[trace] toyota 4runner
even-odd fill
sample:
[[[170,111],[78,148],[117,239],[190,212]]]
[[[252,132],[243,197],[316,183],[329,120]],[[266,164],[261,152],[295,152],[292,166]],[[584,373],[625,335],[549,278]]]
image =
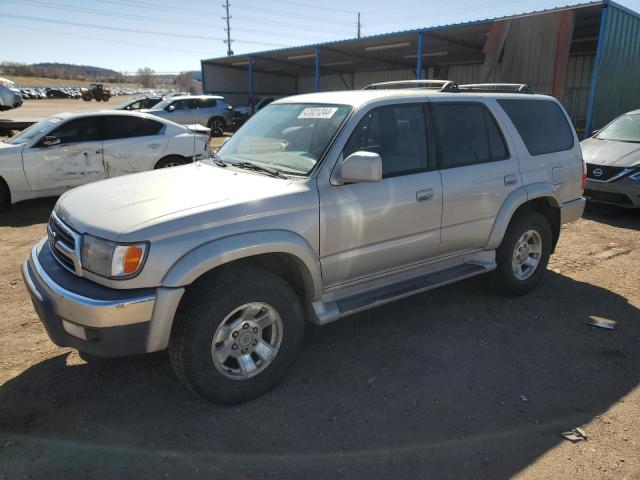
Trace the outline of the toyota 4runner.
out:
[[[278,100],[256,114],[210,159],[177,168],[141,173],[90,184],[65,193],[58,201],[48,223],[48,236],[34,246],[22,273],[37,312],[54,343],[94,356],[124,356],[168,349],[177,376],[198,396],[218,403],[237,403],[257,396],[276,385],[292,365],[300,348],[306,321],[322,325],[366,309],[490,271],[497,285],[510,294],[523,295],[540,282],[564,224],[578,219],[583,212],[585,171],[578,139],[562,106],[553,97],[519,93],[495,93],[497,88],[451,88],[443,89],[376,89],[301,95]]]

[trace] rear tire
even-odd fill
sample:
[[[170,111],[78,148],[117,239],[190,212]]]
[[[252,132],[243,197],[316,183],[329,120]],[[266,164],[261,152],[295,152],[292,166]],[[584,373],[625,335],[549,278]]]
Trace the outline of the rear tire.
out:
[[[221,404],[236,404],[258,397],[277,385],[293,365],[302,342],[305,324],[303,310],[299,299],[289,284],[280,277],[268,271],[250,267],[216,276],[214,280],[188,291],[179,310],[169,344],[170,359],[177,376],[198,396],[208,401]]]
[[[169,156],[163,158],[158,161],[154,167],[154,169],[168,168],[178,166],[184,165],[188,163],[188,161],[182,157],[173,155]]]
[[[226,121],[221,117],[214,117],[209,120],[207,125],[211,130],[211,136],[223,136],[226,129]]]
[[[497,269],[494,273],[494,277],[497,288],[508,295],[523,295],[531,291],[540,281],[546,269],[553,246],[553,238],[549,223],[545,216],[533,210],[524,210],[516,217],[511,220],[504,237],[496,252]]]

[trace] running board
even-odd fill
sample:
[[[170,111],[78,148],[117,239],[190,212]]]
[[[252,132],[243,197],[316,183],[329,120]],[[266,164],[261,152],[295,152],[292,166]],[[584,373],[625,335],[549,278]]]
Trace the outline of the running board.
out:
[[[400,282],[380,287],[348,297],[328,302],[320,300],[312,303],[315,317],[310,320],[319,325],[323,325],[347,316],[397,300],[417,294],[484,273],[488,272],[493,269],[482,265],[467,263]]]

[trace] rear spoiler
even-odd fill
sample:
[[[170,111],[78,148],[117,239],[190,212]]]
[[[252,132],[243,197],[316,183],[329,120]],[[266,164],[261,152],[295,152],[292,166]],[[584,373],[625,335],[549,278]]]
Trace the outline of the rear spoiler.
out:
[[[211,133],[211,129],[202,125],[198,124],[191,124],[187,125],[182,125],[189,130],[194,133],[210,135]]]

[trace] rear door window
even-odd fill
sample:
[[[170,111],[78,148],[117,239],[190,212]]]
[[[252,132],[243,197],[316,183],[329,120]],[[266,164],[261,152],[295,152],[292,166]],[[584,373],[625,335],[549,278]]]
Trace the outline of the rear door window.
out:
[[[539,155],[568,150],[572,148],[574,144],[573,130],[560,106],[555,102],[548,100],[514,99],[502,99],[497,101],[507,114],[519,133],[530,155]]]
[[[482,103],[442,103],[438,102],[433,104],[440,146],[441,168],[450,168],[481,163],[504,160],[509,157],[508,150],[501,131],[492,115]]]
[[[112,116],[104,118],[105,126],[105,139],[111,140],[116,139],[139,137],[154,135],[158,135],[164,125],[161,123],[150,119],[126,116]]]
[[[204,99],[199,99],[199,104],[200,108],[210,108],[215,107],[217,103],[216,99],[206,98],[202,98]]]

